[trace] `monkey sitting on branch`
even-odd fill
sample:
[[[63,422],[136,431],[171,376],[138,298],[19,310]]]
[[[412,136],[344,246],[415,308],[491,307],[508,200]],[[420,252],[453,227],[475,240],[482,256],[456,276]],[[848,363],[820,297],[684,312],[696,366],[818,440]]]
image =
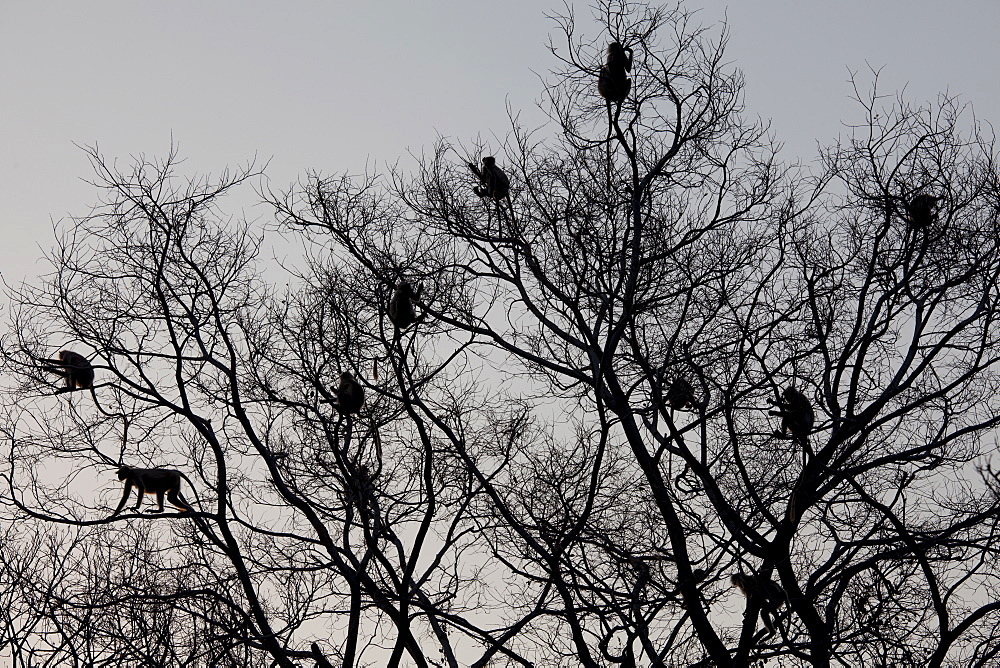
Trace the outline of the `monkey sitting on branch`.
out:
[[[473,192],[480,197],[490,197],[498,202],[509,196],[510,180],[501,168],[497,166],[494,156],[487,156],[482,158],[482,169],[478,168],[474,163],[467,163],[470,169],[480,181],[483,187],[474,187]]]
[[[158,509],[145,511],[149,513],[161,513],[164,509],[164,496],[174,506],[184,511],[191,512],[195,510],[181,497],[180,488],[182,475],[178,470],[158,468],[135,468],[123,465],[117,472],[118,479],[125,482],[124,492],[120,502],[113,515],[118,514],[125,505],[134,486],[137,491],[137,500],[133,510],[138,513],[145,494],[156,495]]]
[[[918,194],[907,202],[905,208],[905,215],[906,221],[909,227],[914,230],[919,230],[928,228],[938,221],[937,203],[944,198],[927,194]]]
[[[48,359],[44,360],[47,365],[44,369],[64,378],[66,386],[56,390],[56,394],[73,391],[79,389],[92,389],[95,377],[95,373],[91,363],[87,358],[80,354],[69,350],[61,350],[57,355],[57,359]]]
[[[338,411],[342,415],[355,414],[359,412],[364,400],[364,388],[355,378],[351,373],[346,371],[340,374],[339,383],[337,387],[331,387],[331,392],[335,395],[335,399],[330,402]]]
[[[397,335],[414,324],[424,319],[426,312],[417,315],[414,305],[414,300],[419,298],[423,288],[419,284],[415,291],[407,281],[401,281],[395,288],[388,303],[387,314],[396,331]]]
[[[627,97],[632,83],[627,73],[631,71],[633,60],[633,52],[631,48],[624,47],[616,41],[609,44],[607,48],[607,63],[600,68],[598,79],[598,91],[601,96],[610,103],[614,102],[620,105]]]
[[[334,668],[333,664],[331,664],[324,654],[319,646],[315,641],[310,646],[310,650],[312,654],[312,658],[316,663],[316,668]]]
[[[780,400],[769,399],[770,404],[777,406],[778,410],[768,412],[782,418],[780,429],[776,431],[775,435],[784,438],[792,437],[804,446],[808,446],[808,436],[813,429],[815,418],[813,410],[808,398],[793,386],[789,386],[783,392]]]
[[[771,579],[760,576],[748,575],[738,573],[731,576],[731,583],[742,592],[748,600],[760,605],[760,618],[769,634],[773,634],[775,630],[774,622],[778,614],[778,610],[787,599],[786,593],[778,583]]]
[[[671,383],[664,397],[666,404],[675,410],[696,410],[699,406],[694,394],[694,387],[684,378],[678,375]]]

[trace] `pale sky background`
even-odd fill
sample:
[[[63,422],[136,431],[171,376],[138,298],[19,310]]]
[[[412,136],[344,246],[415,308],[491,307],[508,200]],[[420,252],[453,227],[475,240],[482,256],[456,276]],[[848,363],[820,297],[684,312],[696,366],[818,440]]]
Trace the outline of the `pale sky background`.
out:
[[[381,166],[429,149],[439,134],[468,143],[478,134],[504,136],[509,128],[505,105],[521,111],[527,125],[537,125],[542,76],[557,65],[544,47],[556,26],[543,14],[562,9],[562,2],[516,0],[481,2],[475,0],[338,2],[25,0],[0,0],[0,272],[9,283],[31,278],[45,267],[36,260],[52,243],[52,222],[70,214],[83,215],[96,198],[96,191],[81,180],[91,175],[86,157],[74,144],[98,144],[106,157],[127,161],[130,155],[164,156],[173,137],[186,161],[183,172],[216,172],[254,157],[267,162],[271,187],[282,189],[312,168],[326,173],[361,172],[368,165]],[[849,72],[881,67],[884,93],[906,88],[909,99],[921,103],[946,90],[974,104],[977,117],[1000,125],[1000,0],[835,0],[693,0],[687,4],[708,25],[727,18],[731,35],[728,57],[746,75],[748,112],[771,120],[785,160],[813,160],[817,140],[827,144],[844,130],[841,122],[860,119],[858,107],[850,102]],[[588,4],[575,5],[581,31],[594,37]],[[249,209],[246,214],[271,220],[266,210]]]

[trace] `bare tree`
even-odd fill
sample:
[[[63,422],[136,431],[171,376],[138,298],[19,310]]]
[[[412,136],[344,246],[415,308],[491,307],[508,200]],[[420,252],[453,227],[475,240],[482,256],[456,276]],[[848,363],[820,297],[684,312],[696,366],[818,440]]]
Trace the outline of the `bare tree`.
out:
[[[540,139],[514,123],[500,145],[439,143],[414,175],[308,176],[285,192],[267,193],[280,232],[304,243],[303,262],[270,266],[261,258],[264,234],[223,214],[222,198],[257,176],[253,165],[215,178],[179,179],[173,152],[161,163],[140,158],[124,172],[91,150],[101,201],[90,215],[67,223],[41,284],[8,288],[12,324],[1,342],[5,370],[19,381],[5,395],[7,518],[76,532],[24,569],[14,553],[4,553],[5,581],[35,581],[35,596],[60,604],[7,615],[2,641],[20,659],[160,665],[431,665],[744,666],[775,660],[813,665],[992,665],[998,652],[995,551],[999,485],[995,476],[1000,298],[1000,187],[992,138],[950,97],[922,107],[882,98],[876,81],[855,86],[863,118],[814,172],[780,163],[769,128],[743,113],[742,78],[724,59],[725,36],[703,29],[687,11],[604,1],[594,8],[602,33],[587,40],[572,13],[557,19],[563,41],[551,45],[558,67],[545,94],[556,133]],[[180,469],[193,512],[110,515],[123,491],[112,470],[119,465]],[[95,369],[95,388],[56,392],[55,354],[71,347]],[[490,155],[511,185],[506,197],[480,197],[484,183],[470,168]],[[344,404],[343,373],[360,383],[365,399],[357,413]],[[407,295],[414,314],[402,329],[389,319],[389,303]],[[610,100],[597,90],[602,68],[629,81]]]

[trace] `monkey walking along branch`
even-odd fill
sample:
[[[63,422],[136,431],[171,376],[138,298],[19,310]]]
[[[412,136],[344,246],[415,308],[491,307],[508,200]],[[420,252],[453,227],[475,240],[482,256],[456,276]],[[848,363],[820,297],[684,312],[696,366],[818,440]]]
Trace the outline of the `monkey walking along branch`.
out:
[[[137,500],[133,510],[138,512],[145,494],[156,495],[158,509],[146,511],[152,513],[158,513],[164,511],[164,495],[172,505],[185,511],[193,512],[193,508],[181,497],[180,488],[182,474],[177,470],[158,468],[137,468],[122,466],[117,472],[118,479],[125,482],[124,492],[120,502],[113,514],[118,514],[125,505],[134,486],[137,491]]]

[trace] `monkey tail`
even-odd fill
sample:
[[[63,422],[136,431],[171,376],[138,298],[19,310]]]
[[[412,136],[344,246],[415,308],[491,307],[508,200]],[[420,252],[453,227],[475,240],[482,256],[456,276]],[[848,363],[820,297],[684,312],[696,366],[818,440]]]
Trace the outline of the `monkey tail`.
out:
[[[182,471],[178,470],[178,475],[186,481],[199,507],[202,505],[196,488],[192,481]],[[192,507],[182,496],[181,499],[188,507],[190,512],[199,512]],[[181,496],[178,489],[178,496]]]
[[[505,199],[510,217],[511,222],[513,223],[515,219],[515,215],[511,199],[508,193],[508,195]]]

